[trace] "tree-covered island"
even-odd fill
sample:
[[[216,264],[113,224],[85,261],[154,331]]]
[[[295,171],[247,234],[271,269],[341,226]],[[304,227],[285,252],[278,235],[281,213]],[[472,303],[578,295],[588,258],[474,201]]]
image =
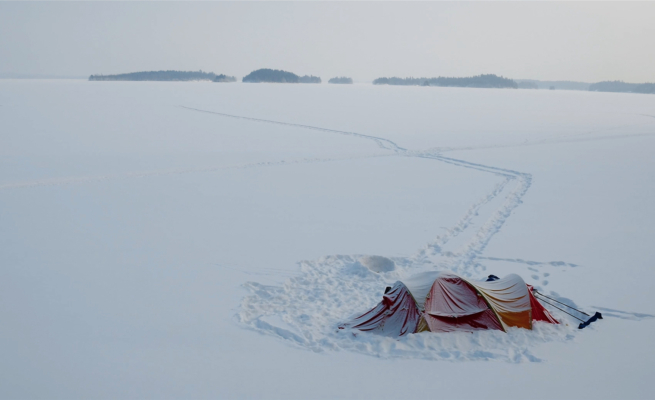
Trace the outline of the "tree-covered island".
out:
[[[353,84],[353,82],[352,78],[346,77],[336,77],[329,79],[328,83],[331,84]]]
[[[420,78],[400,78],[396,77],[386,78],[386,77],[375,79],[372,84],[379,85],[403,85],[426,86],[451,87],[491,88],[518,88],[518,84],[512,79],[502,77],[492,74],[485,74],[477,76],[456,78],[452,77]]]
[[[212,72],[194,71],[180,71],[168,70],[166,71],[149,71],[110,75],[91,75],[89,78],[90,81],[213,81],[218,76]]]
[[[225,83],[230,82],[235,82],[237,81],[236,77],[232,76],[229,76],[222,74],[218,75],[213,79],[213,82]]]
[[[280,70],[269,69],[265,68],[254,71],[249,74],[242,79],[242,82],[258,83],[262,82],[285,83],[321,83],[321,78],[314,76],[299,76],[291,72]]]
[[[643,84],[628,83],[621,81],[604,81],[590,85],[589,91],[610,92],[642,93],[647,94],[655,94],[655,83],[641,83]]]

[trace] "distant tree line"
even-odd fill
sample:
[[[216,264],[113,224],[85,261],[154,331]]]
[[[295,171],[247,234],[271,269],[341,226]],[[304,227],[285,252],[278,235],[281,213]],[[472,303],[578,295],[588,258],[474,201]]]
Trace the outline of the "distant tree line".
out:
[[[415,78],[383,77],[373,80],[374,85],[403,85],[453,87],[492,88],[506,88],[539,89],[549,87],[553,89],[584,90],[604,92],[646,93],[655,94],[655,83],[628,83],[621,81],[606,81],[590,84],[582,82],[562,81],[514,80],[491,74],[483,74],[478,76],[466,77],[458,77]],[[238,80],[233,76],[228,76],[224,74],[217,75],[212,72],[166,70],[168,71],[148,71],[109,75],[93,75],[89,76],[89,81],[196,81],[234,82]],[[308,75],[300,76],[288,71],[268,69],[260,69],[250,73],[241,80],[245,82],[309,83],[321,83],[321,77]],[[352,78],[346,77],[335,77],[328,80],[329,84],[353,84]]]
[[[569,81],[551,81],[529,80],[521,80],[517,79],[515,80],[518,84],[520,89],[530,88],[534,88],[535,84],[537,87],[534,89],[545,89],[568,90],[578,90],[585,91],[589,90],[590,84],[585,82]]]
[[[617,92],[638,93],[655,94],[655,83],[641,83],[643,84],[628,83],[620,81],[605,81],[591,84],[589,88],[590,91],[609,92]]]
[[[217,76],[212,72],[194,71],[180,71],[168,70],[166,71],[149,71],[129,73],[113,75],[91,75],[89,78],[90,81],[199,81],[197,80],[213,81]]]
[[[517,84],[514,80],[497,76],[493,74],[484,74],[478,76],[457,78],[453,77],[421,78],[400,78],[396,77],[388,78],[384,77],[373,80],[373,84],[380,85],[384,84],[391,85],[403,85],[453,87],[491,88],[518,88]]]
[[[539,87],[537,83],[536,82],[526,81],[520,81],[518,82],[517,82],[519,90],[520,89],[539,89]]]
[[[237,81],[236,77],[232,76],[228,76],[223,74],[221,74],[214,77],[213,82],[235,82]]]
[[[323,82],[322,81],[320,77],[304,75],[305,76],[300,77],[299,80],[300,83],[315,83],[319,84]]]
[[[329,79],[328,83],[331,84],[353,84],[353,82],[352,78],[346,77],[336,77]]]
[[[250,73],[241,80],[245,82],[257,83],[262,82],[287,83],[321,83],[321,78],[314,76],[299,76],[291,72],[281,70],[265,69],[260,69]]]

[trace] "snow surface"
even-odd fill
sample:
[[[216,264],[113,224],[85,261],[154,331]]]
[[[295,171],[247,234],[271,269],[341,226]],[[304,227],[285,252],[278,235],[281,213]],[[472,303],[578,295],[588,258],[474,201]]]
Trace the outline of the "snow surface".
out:
[[[655,365],[655,311],[651,301],[655,270],[655,213],[651,204],[655,193],[655,96],[585,92],[331,85],[304,85],[0,80],[0,398],[412,398],[430,396],[453,398],[652,398],[649,379]],[[575,319],[555,310],[563,325],[536,324],[535,330],[443,334],[423,333],[396,340],[365,333],[338,332],[338,323],[377,304],[386,286],[421,271],[450,270],[472,279],[516,273],[548,295],[588,311],[601,311],[605,318],[579,332]]]

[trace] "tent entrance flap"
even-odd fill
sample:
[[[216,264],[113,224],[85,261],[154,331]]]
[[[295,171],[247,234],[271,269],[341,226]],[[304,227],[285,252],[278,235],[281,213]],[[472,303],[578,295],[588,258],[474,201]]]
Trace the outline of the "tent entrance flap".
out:
[[[490,329],[503,330],[502,325],[483,297],[467,282],[456,275],[443,273],[435,280],[425,300],[425,312],[424,316],[431,332],[473,331],[483,329]]]

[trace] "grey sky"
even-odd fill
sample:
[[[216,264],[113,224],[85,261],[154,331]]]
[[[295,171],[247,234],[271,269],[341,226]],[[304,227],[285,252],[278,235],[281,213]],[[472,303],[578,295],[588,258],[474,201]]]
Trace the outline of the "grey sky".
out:
[[[172,3],[28,2],[0,2],[0,73],[14,72],[38,74],[81,75],[167,69],[212,71],[241,77],[255,69],[267,67],[320,76],[324,79],[343,74],[361,82],[383,76],[465,76],[483,73],[493,73],[515,78],[594,81],[617,79],[636,82],[655,81],[655,3],[563,2],[553,3],[519,2],[425,3],[326,3],[230,2]]]

